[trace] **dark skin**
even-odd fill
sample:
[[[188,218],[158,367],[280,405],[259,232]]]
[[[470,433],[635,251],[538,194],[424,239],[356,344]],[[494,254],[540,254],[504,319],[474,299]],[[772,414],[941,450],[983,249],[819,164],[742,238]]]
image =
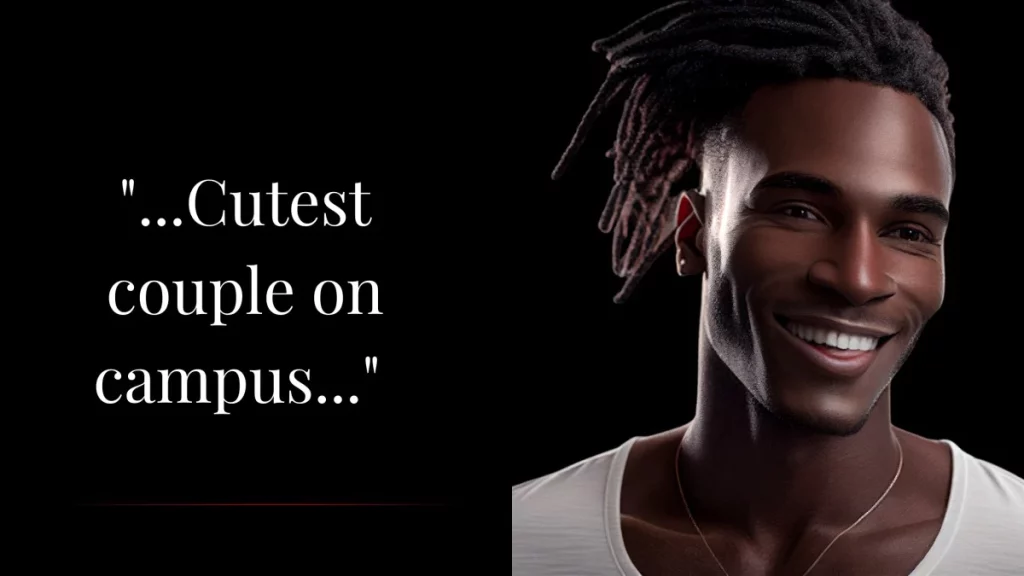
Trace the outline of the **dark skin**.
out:
[[[727,135],[727,147],[706,153],[702,163],[704,201],[698,201],[703,229],[677,246],[681,273],[703,275],[697,412],[689,425],[638,441],[629,455],[622,488],[621,513],[624,540],[631,559],[644,576],[723,573],[696,532],[682,505],[674,469],[677,448],[684,493],[694,516],[715,554],[731,575],[802,575],[831,540],[872,506],[892,481],[898,464],[897,440],[904,453],[903,470],[892,490],[877,509],[830,548],[811,574],[908,575],[932,546],[945,514],[951,476],[951,459],[948,447],[891,426],[889,385],[928,320],[941,308],[944,292],[943,241],[953,180],[948,153],[939,123],[915,97],[877,86],[838,80],[812,80],[759,90],[742,110],[742,123]],[[795,318],[808,325],[879,337],[878,347],[856,365],[829,365],[786,329]]]

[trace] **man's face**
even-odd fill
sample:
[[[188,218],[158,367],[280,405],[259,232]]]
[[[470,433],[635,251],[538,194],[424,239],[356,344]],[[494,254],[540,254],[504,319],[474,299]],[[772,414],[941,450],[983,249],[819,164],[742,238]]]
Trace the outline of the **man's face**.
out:
[[[862,83],[814,80],[759,90],[744,109],[741,124],[723,155],[704,159],[704,184],[709,196],[705,236],[707,265],[705,329],[712,347],[756,399],[775,415],[830,434],[850,434],[859,429],[913,346],[925,323],[941,308],[944,292],[943,240],[952,184],[949,157],[940,126],[916,97]]]

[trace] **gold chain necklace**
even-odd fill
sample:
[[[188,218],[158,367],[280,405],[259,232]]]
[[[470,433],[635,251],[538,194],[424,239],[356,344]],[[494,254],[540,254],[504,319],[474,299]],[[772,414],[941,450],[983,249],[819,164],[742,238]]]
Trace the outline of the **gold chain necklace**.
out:
[[[872,512],[877,508],[890,492],[896,483],[901,473],[903,465],[903,450],[898,438],[895,438],[898,452],[898,465],[894,477],[886,489],[874,504],[852,524],[833,538],[802,576],[807,576],[820,561],[825,554],[837,540],[858,525]],[[687,514],[690,520],[705,546],[721,570],[724,575],[729,576],[727,571],[714,552],[697,523],[692,514],[684,494],[681,481],[679,464],[682,447],[681,440],[675,458],[675,473],[680,496]]]

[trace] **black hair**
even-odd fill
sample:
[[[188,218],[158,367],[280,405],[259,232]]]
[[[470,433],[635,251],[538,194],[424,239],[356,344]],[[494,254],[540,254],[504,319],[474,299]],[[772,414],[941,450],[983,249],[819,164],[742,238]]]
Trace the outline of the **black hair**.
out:
[[[900,16],[887,0],[786,1],[782,0],[697,0],[677,2],[652,12],[618,32],[593,44],[593,51],[605,54],[612,66],[552,176],[559,179],[600,115],[622,96],[626,97],[613,149],[606,154],[614,160],[614,184],[598,225],[604,233],[613,232],[613,272],[627,280],[614,300],[623,302],[659,255],[673,244],[672,228],[675,203],[683,177],[693,173],[710,130],[724,123],[762,86],[812,78],[835,78],[872,83],[915,95],[940,122],[952,162],[955,166],[953,118],[949,110],[948,66],[934,49],[930,37],[919,25]]]

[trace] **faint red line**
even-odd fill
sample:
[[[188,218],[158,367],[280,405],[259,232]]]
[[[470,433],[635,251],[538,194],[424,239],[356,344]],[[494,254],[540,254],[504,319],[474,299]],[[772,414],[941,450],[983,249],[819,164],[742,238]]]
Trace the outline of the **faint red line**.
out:
[[[175,503],[103,503],[89,504],[85,506],[100,507],[439,507],[444,505],[429,503],[371,503],[349,502],[325,502],[321,503],[309,502],[217,502],[203,503],[189,502]]]

